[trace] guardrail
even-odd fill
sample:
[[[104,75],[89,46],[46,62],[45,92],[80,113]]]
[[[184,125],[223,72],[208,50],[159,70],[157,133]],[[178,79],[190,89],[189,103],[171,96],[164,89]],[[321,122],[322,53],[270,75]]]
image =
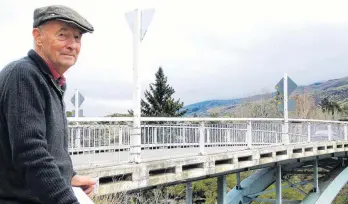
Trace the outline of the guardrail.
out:
[[[280,145],[284,144],[322,141],[347,140],[347,122],[297,119],[289,119],[289,129],[285,131],[283,119],[279,118],[169,118],[151,118],[143,117],[141,127],[141,149],[139,157],[146,160],[157,159],[163,157],[170,157],[190,155],[199,155],[221,151],[234,151],[244,149],[273,145]],[[132,117],[102,117],[100,118],[68,118],[69,124],[69,151],[76,165],[89,165],[103,163],[112,163],[116,165],[130,162],[130,152],[136,147],[132,145]]]

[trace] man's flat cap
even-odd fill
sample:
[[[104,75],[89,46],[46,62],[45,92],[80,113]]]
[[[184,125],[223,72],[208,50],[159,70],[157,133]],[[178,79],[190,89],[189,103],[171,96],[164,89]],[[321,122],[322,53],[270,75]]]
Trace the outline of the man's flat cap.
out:
[[[93,26],[83,17],[77,12],[74,10],[66,6],[60,5],[52,5],[50,6],[42,7],[35,9],[34,14],[34,20],[33,27],[35,28],[44,23],[50,20],[60,20],[65,22],[72,23],[79,27],[82,31],[84,33],[88,32],[92,33],[94,30]]]

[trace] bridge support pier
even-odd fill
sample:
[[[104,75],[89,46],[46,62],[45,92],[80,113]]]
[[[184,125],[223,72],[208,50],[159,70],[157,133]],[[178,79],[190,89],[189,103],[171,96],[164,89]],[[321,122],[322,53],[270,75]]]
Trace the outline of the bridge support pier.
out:
[[[218,189],[217,188],[218,192],[217,196],[218,202],[218,204],[225,204],[225,197],[227,192],[226,191],[226,186],[227,188],[226,181],[226,175],[222,175],[217,178],[218,186],[217,185]]]
[[[193,200],[192,195],[193,194],[192,191],[192,183],[190,182],[188,183],[186,183],[186,204],[192,204]]]
[[[280,165],[276,167],[276,204],[281,204],[282,202],[282,180],[281,167]]]
[[[240,183],[240,172],[237,172],[236,175],[236,188],[237,190],[241,190],[242,189]]]
[[[313,179],[314,181],[313,190],[315,193],[319,193],[320,191],[319,187],[318,174],[318,160],[317,158],[314,162],[314,175]]]

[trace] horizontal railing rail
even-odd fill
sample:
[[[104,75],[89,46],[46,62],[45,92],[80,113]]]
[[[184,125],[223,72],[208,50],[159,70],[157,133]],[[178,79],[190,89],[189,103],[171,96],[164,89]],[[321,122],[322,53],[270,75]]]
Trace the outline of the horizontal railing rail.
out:
[[[263,146],[276,145],[322,141],[347,140],[347,128],[348,122],[338,121],[313,120],[301,119],[289,119],[288,130],[285,129],[284,120],[281,118],[175,118],[153,117],[141,117],[141,123],[140,146],[141,150],[140,157],[147,160],[156,159],[160,157],[176,157],[190,155],[199,155],[212,153],[222,151],[236,151],[244,149],[259,148]],[[121,164],[130,162],[130,154],[134,148],[139,148],[133,144],[132,132],[133,128],[133,117],[90,117],[72,118],[68,118],[69,126],[69,151],[75,165],[96,165],[100,163],[106,163]]]

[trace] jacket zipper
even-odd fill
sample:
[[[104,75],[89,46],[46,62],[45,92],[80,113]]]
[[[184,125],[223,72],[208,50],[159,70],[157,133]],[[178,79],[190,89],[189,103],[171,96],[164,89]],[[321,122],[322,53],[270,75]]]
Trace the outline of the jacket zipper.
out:
[[[58,87],[55,81],[50,77],[51,82],[53,83],[55,87],[59,92],[61,95],[61,100],[63,96],[63,92],[64,93],[62,89]]]
[[[64,100],[63,102],[63,97],[64,91],[60,88],[59,88],[54,80],[50,77],[51,82],[55,85],[54,86],[59,92],[61,96],[61,100],[60,100],[63,112],[62,114],[65,128],[64,130],[67,135],[68,135],[67,129],[68,127],[66,119],[65,109]],[[65,142],[70,139],[68,138],[64,138],[64,146],[65,146],[69,145]],[[68,149],[69,148],[68,146],[66,150],[65,148],[66,153],[69,154]]]

